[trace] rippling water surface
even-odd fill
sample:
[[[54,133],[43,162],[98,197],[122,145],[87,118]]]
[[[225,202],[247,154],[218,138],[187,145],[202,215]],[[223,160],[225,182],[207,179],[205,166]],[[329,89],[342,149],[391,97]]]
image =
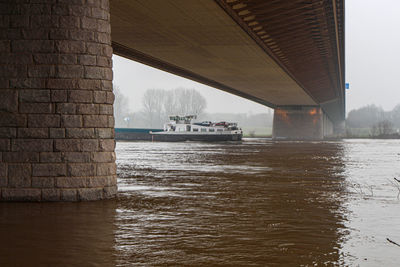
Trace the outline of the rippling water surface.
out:
[[[119,180],[119,195],[117,200],[86,203],[0,203],[0,265],[22,266],[40,263],[49,266],[60,265],[103,266],[158,265],[307,266],[341,265],[346,266],[397,266],[400,248],[386,239],[400,243],[399,183],[392,178],[400,176],[400,141],[384,140],[351,140],[336,142],[275,142],[259,139],[249,139],[239,143],[177,143],[123,142],[117,143],[117,157]]]

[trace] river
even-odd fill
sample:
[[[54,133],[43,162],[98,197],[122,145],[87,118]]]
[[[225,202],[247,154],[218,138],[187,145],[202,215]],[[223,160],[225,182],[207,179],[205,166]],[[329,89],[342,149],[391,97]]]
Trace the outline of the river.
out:
[[[264,139],[246,139],[242,142],[210,143],[185,142],[181,143],[117,142],[117,154],[119,194],[116,200],[82,203],[0,203],[0,266],[98,266],[173,265],[200,266],[219,265],[242,266],[398,266],[399,246],[388,241],[400,242],[399,183],[393,177],[400,178],[400,140],[351,140],[324,142],[275,142]]]

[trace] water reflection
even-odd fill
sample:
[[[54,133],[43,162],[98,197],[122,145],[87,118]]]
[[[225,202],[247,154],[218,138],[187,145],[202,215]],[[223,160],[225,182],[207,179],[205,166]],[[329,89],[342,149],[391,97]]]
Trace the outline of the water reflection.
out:
[[[0,203],[0,266],[114,266],[116,257],[114,246],[116,201],[98,201],[100,202],[69,203]]]
[[[344,215],[341,196],[344,190],[343,175],[344,165],[341,161],[344,147],[339,143],[277,143],[258,140],[241,144],[163,143],[118,143],[118,158],[121,193],[118,203],[119,211],[117,215],[118,224],[127,226],[118,228],[115,242],[125,244],[119,250],[118,263],[124,265],[131,262],[152,264],[167,264],[208,265],[212,264],[233,265],[275,265],[306,265],[338,262]],[[146,151],[145,156],[138,151]]]

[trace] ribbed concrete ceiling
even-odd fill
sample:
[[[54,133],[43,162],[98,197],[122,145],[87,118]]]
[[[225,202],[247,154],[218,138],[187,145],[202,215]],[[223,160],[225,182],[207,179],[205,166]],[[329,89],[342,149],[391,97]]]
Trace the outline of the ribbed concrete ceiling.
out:
[[[337,37],[336,9],[331,5],[336,1],[298,0],[286,1],[278,0],[111,0],[111,18],[113,45],[115,53],[170,72],[189,78],[270,106],[313,105],[336,101],[343,98],[340,63],[340,59],[343,54],[338,53],[337,44],[343,44],[342,36]],[[337,104],[343,109],[341,105],[342,101]]]

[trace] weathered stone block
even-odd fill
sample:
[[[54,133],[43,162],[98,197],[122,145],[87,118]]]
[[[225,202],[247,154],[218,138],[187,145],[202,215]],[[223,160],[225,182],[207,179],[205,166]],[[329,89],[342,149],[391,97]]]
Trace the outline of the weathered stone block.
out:
[[[49,131],[49,137],[52,138],[65,138],[65,129],[63,128],[50,128]]]
[[[1,163],[0,161],[0,177],[7,177],[7,164],[5,163]]]
[[[62,189],[60,190],[61,194],[61,201],[70,201],[68,202],[78,201],[77,189]]]
[[[67,102],[68,96],[68,95],[66,90],[52,90],[51,93],[51,101],[54,102]]]
[[[96,167],[94,164],[86,163],[70,163],[67,168],[68,170],[68,176],[77,177],[75,176],[86,177],[95,176],[96,174]],[[91,179],[93,178],[89,178],[89,180]]]
[[[26,126],[27,122],[27,120],[26,115],[22,114],[8,113],[0,113],[0,127],[22,127]]]
[[[102,85],[101,80],[87,79],[80,79],[78,83],[78,87],[81,89],[99,90],[103,89],[102,88]]]
[[[115,148],[115,140],[113,139],[100,139],[99,141],[100,151],[108,151],[113,152]]]
[[[57,103],[56,107],[57,111],[56,112],[60,114],[75,114],[76,112],[76,104],[74,103]],[[64,120],[67,120],[66,122],[67,124],[74,123],[79,123],[77,120],[81,121],[79,125],[83,124],[81,122],[82,118],[79,116],[61,116],[61,122],[62,128],[64,124]],[[68,122],[68,120],[69,120],[71,121]]]
[[[114,128],[115,122],[114,116],[108,116],[108,127],[110,128]]]
[[[97,176],[99,177],[94,177],[88,180],[88,187],[98,187],[96,188],[107,186],[111,186],[112,180],[113,179],[112,176],[103,176],[101,177]]]
[[[87,187],[87,178],[83,177],[56,177],[56,187],[61,188],[83,188]]]
[[[74,29],[75,28],[79,28],[80,24],[80,18],[76,16],[60,16],[60,27],[63,28],[70,28]]]
[[[99,19],[105,20],[109,20],[109,13],[102,9],[97,7],[93,7],[92,10],[92,17]]]
[[[94,128],[67,128],[66,131],[66,137],[69,138],[87,138],[85,139],[95,138]]]
[[[35,52],[44,53],[50,53],[54,52],[54,41],[50,40],[13,40],[11,43],[11,51],[15,53],[22,52],[26,52],[37,53]],[[18,37],[22,39],[22,36]]]
[[[29,116],[28,114],[28,127],[31,128],[35,128],[54,127],[60,127],[60,115],[54,115],[42,114],[34,115],[30,114]]]
[[[112,81],[102,80],[101,83],[101,89],[107,91],[111,91],[113,90],[113,86]]]
[[[64,152],[62,151],[69,152],[77,152],[82,151],[82,147],[81,140],[79,139],[56,139],[58,140],[54,140],[55,147],[54,148],[55,151],[59,151]]]
[[[42,176],[46,177],[51,176],[65,176],[66,174],[66,165],[62,163],[34,163],[32,166],[32,175],[35,176]]]
[[[5,128],[0,128],[0,138],[15,138],[16,136],[17,131],[16,128],[4,127]]]
[[[53,104],[51,103],[19,103],[19,111],[20,113],[33,114],[46,114],[53,113]]]
[[[32,177],[32,187],[35,188],[54,188],[55,184],[55,178],[53,177]]]
[[[25,66],[23,65],[0,65],[0,77],[7,77],[11,78],[20,77],[26,77],[27,75],[27,71]]]
[[[99,141],[96,139],[82,139],[81,141],[82,147],[82,151],[93,152],[98,151],[99,149]]]
[[[48,39],[49,34],[50,30],[48,29],[37,29],[33,31],[31,29],[27,30],[28,29],[22,29],[21,34],[22,32],[22,38],[26,40],[33,39],[31,40],[44,39]]]
[[[86,163],[90,162],[90,153],[88,152],[64,152],[64,158],[65,162],[78,163]]]
[[[10,139],[0,139],[0,151],[4,152],[5,151],[9,151],[11,147],[10,144]]]
[[[83,115],[83,126],[86,127],[108,127],[108,116],[104,115]]]
[[[18,128],[18,138],[48,138],[49,134],[49,132],[48,128]]]
[[[62,152],[41,152],[40,155],[40,162],[43,163],[58,163],[63,162]]]
[[[62,115],[61,127],[68,127],[75,128],[82,127],[82,116],[80,115]]]
[[[112,92],[107,92],[107,99],[106,103],[109,104],[113,104],[115,99],[114,93]]]
[[[96,137],[97,137],[101,139],[110,139],[114,138],[115,133],[114,128],[96,128],[95,133],[96,131]]]
[[[81,41],[67,40],[59,40],[55,41],[55,51],[61,53],[72,53],[81,54],[86,52],[85,42]]]
[[[101,20],[97,20],[97,31],[103,33],[107,33],[107,34],[111,33],[111,26],[109,22],[110,21]]]
[[[79,58],[79,63],[84,66],[95,66],[96,64],[96,56],[92,55],[80,55]]]
[[[102,104],[100,105],[99,106],[99,114],[108,115],[113,115],[113,106],[108,104]]]
[[[80,65],[58,65],[56,70],[57,76],[57,77],[62,78],[78,78],[83,76],[83,67]]]
[[[83,201],[87,201],[98,200],[103,198],[103,189],[101,188],[81,188],[83,189],[78,189],[78,196],[79,200]]]
[[[87,53],[90,54],[97,55],[102,53],[104,45],[105,46],[107,45],[96,43],[92,42],[94,43],[87,43],[86,45],[87,49]]]
[[[31,168],[31,164],[26,163],[22,164],[17,164],[9,163],[8,166],[8,186],[11,187],[19,188],[24,187],[30,187],[31,185],[31,172],[32,172]]]
[[[29,5],[24,5],[20,7],[22,11],[21,13],[23,14],[38,15],[50,14],[51,12],[51,6],[47,4],[43,3],[35,4],[33,3]],[[42,2],[44,1],[40,1],[38,2]]]
[[[69,102],[78,103],[92,103],[93,99],[93,96],[91,91],[83,90],[73,90],[69,92]]]
[[[106,199],[115,197],[117,194],[117,186],[112,186],[108,187],[104,187],[103,190],[103,197]]]
[[[49,39],[52,40],[63,40],[70,39],[70,33],[68,29],[63,29],[60,28],[56,29],[50,29],[49,32]]]
[[[105,91],[94,91],[93,94],[93,99],[94,103],[98,103],[103,104],[107,102],[107,92]]]
[[[7,187],[8,184],[7,177],[1,177],[0,175],[0,194],[1,192],[1,187]],[[1,200],[1,196],[0,198]]]
[[[81,20],[81,24],[83,29],[90,30],[97,30],[97,26],[98,20],[94,18],[82,17]]]
[[[47,88],[54,89],[73,89],[77,88],[77,81],[74,79],[64,79],[58,78],[60,79],[48,79],[47,84]]]
[[[37,89],[44,88],[46,83],[45,79],[41,78],[21,78],[17,79],[10,79],[10,88],[17,88],[21,89],[24,88],[33,89]]]
[[[57,28],[59,27],[59,23],[58,16],[52,16],[49,14],[44,15],[40,14],[42,15],[34,15],[30,16],[30,24],[31,28]]]
[[[2,199],[6,201],[40,201],[41,199],[41,191],[40,189],[22,188],[3,188],[2,191]]]
[[[15,90],[0,90],[0,112],[16,112],[18,108],[18,98],[17,91]]]
[[[61,197],[60,191],[59,189],[55,189],[51,188],[53,189],[42,189],[42,201],[60,201]]]
[[[3,152],[3,161],[6,162],[24,163],[25,162],[39,162],[39,153],[37,152]]]
[[[19,93],[19,101],[22,102],[35,102],[33,103],[42,102],[50,102],[50,90],[20,90]]]
[[[70,35],[70,39],[72,40],[76,40],[88,42],[94,41],[96,40],[94,37],[94,32],[87,30],[80,29],[78,30],[71,30],[69,31]]]
[[[29,16],[19,15],[11,15],[10,18],[10,27],[13,28],[27,28],[29,25]]]
[[[43,78],[54,77],[56,72],[55,71],[55,67],[52,65],[30,65],[32,66],[28,66],[28,77],[37,78]]]
[[[98,176],[102,176],[115,175],[116,173],[116,164],[114,163],[100,163],[98,164],[97,165],[97,174]]]
[[[107,57],[111,57],[113,52],[113,50],[111,46],[107,45],[103,47],[103,55]],[[112,80],[111,78],[110,80]]]
[[[112,67],[112,60],[110,58],[102,56],[97,56],[97,66],[106,67]],[[104,39],[104,42],[109,42],[108,40]],[[100,34],[99,36],[101,36]],[[106,36],[108,36],[107,34]]]
[[[77,107],[77,114],[87,115],[88,114],[99,114],[99,105],[93,104],[78,104]]]
[[[42,152],[53,151],[53,140],[49,139],[13,139],[11,143],[11,149],[12,151],[33,152]]]
[[[92,162],[103,163],[114,163],[116,158],[115,156],[115,152],[93,152],[91,156],[91,160]]]

